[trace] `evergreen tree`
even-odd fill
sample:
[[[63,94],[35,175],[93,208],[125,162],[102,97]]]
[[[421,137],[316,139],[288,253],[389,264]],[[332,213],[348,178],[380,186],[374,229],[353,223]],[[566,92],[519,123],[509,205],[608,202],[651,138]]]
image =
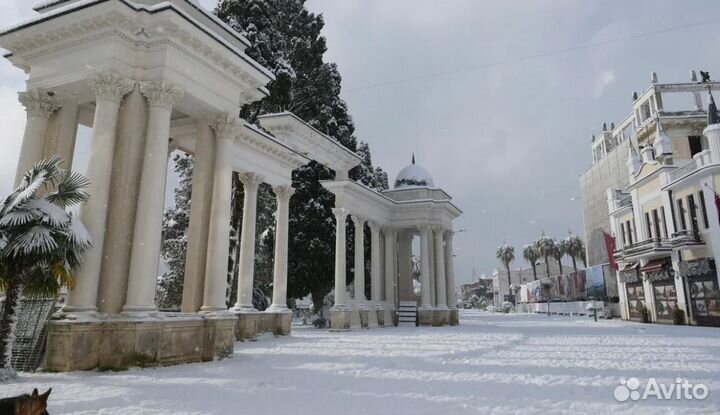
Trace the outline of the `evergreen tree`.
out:
[[[350,177],[376,189],[387,189],[387,176],[381,169],[372,167],[369,147],[363,142],[359,147],[354,132],[355,128],[345,102],[340,98],[341,77],[335,64],[322,61],[327,44],[320,33],[324,25],[322,16],[308,12],[304,6],[305,0],[223,0],[217,5],[216,14],[253,44],[245,52],[276,75],[276,80],[267,85],[271,95],[258,102],[247,105],[241,109],[241,117],[255,123],[258,114],[291,111],[317,129],[333,137],[352,151],[359,151],[363,159],[362,165],[350,172]],[[313,162],[293,172],[293,185],[297,190],[290,203],[289,280],[288,297],[301,297],[310,293],[317,310],[326,294],[333,288],[334,260],[328,253],[334,251],[334,219],[331,209],[334,204],[334,196],[319,185],[319,180],[332,179],[335,172],[319,164]],[[273,215],[275,206],[269,206],[271,192],[260,190],[259,195],[256,269],[260,277],[255,282],[268,288],[271,277],[274,234]],[[241,218],[242,204],[236,204],[236,217]],[[348,241],[352,241],[352,226],[348,226]]]
[[[173,169],[180,179],[178,185],[174,190],[174,206],[166,210],[163,217],[161,256],[168,270],[159,277],[156,298],[159,310],[170,311],[179,311],[182,301],[182,295],[188,237],[193,169],[193,156],[178,152],[173,155]]]

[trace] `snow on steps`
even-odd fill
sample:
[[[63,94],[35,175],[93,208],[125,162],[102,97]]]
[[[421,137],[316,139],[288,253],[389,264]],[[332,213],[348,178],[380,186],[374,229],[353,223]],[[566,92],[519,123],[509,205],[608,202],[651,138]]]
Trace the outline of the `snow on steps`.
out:
[[[398,319],[399,325],[411,325],[415,326],[417,321],[417,303],[414,301],[400,301],[399,306],[398,313],[399,317]]]

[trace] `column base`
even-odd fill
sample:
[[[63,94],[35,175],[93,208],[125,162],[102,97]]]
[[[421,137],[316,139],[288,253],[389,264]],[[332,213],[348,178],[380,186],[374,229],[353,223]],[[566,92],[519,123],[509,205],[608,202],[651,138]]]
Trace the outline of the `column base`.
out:
[[[263,330],[266,331],[270,331],[276,335],[289,335],[291,332],[291,326],[293,314],[292,311],[286,308],[284,310],[277,308],[270,307],[263,313],[269,316],[269,326]]]
[[[342,307],[344,308],[333,308],[330,310],[331,328],[332,331],[350,331],[350,316],[351,312],[349,309]]]
[[[236,340],[241,341],[252,339],[258,336],[260,327],[261,313],[256,311],[252,312],[249,311],[237,312],[233,310],[236,317],[235,329],[234,331]]]
[[[420,326],[432,326],[434,321],[434,308],[424,308],[420,307],[417,311],[417,324]]]
[[[454,307],[450,309],[450,318],[449,323],[451,326],[455,326],[459,325],[459,309],[458,309]]]
[[[449,309],[445,308],[438,308],[434,310],[433,317],[433,321],[432,325],[438,327],[446,325],[449,323],[450,313]]]
[[[174,316],[161,314],[156,318],[137,319],[120,316],[102,319],[80,321],[74,320],[51,320],[48,325],[46,360],[46,370],[58,372],[99,369],[114,370],[125,370],[131,367],[149,367],[208,361],[233,355],[234,340],[233,329],[236,319],[225,317],[210,318],[197,314],[185,314]]]
[[[386,310],[381,307],[376,308],[377,323],[378,327],[384,327],[385,325],[385,316]]]
[[[362,328],[368,328],[369,326],[369,310],[366,308],[361,308],[360,310],[359,308],[360,326]]]

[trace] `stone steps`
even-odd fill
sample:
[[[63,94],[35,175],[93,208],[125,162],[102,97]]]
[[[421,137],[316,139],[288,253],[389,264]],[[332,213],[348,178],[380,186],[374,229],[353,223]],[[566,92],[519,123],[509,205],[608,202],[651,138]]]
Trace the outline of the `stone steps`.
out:
[[[410,301],[402,301],[399,303],[398,314],[398,319],[399,325],[411,325],[415,326],[417,322],[417,303]]]

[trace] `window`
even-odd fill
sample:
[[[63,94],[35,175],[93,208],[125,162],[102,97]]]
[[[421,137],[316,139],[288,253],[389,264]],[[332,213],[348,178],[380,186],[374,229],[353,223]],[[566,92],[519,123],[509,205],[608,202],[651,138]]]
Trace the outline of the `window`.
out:
[[[625,230],[625,226],[622,222],[621,224],[620,229],[622,236],[622,241],[624,247],[627,243],[627,240]]]
[[[626,226],[628,234],[628,240],[629,244],[633,244],[633,230],[632,221],[627,221],[627,226]]]
[[[657,209],[653,209],[652,212],[652,216],[654,227],[655,236],[656,238],[660,238],[663,236],[661,232],[660,223],[659,217]]]
[[[685,214],[685,210],[684,208],[682,199],[678,199],[677,202],[678,209],[678,213],[680,220],[680,229],[678,230],[685,231],[687,227]]]
[[[669,229],[667,225],[664,207],[663,205],[660,209],[660,213],[662,224],[663,235],[666,239],[668,236],[668,231]]]
[[[698,232],[699,228],[697,214],[697,207],[695,201],[694,195],[690,194],[692,195],[688,195],[687,200],[690,219],[690,223],[693,232]]]
[[[691,157],[700,152],[703,150],[702,144],[702,140],[701,136],[689,136],[688,139]]]
[[[705,201],[704,192],[700,190],[699,194],[699,198],[700,202],[704,228],[707,229],[709,228],[709,221],[706,208]]]
[[[651,222],[650,217],[650,215],[647,211],[645,214],[646,228],[648,240],[653,238]]]

